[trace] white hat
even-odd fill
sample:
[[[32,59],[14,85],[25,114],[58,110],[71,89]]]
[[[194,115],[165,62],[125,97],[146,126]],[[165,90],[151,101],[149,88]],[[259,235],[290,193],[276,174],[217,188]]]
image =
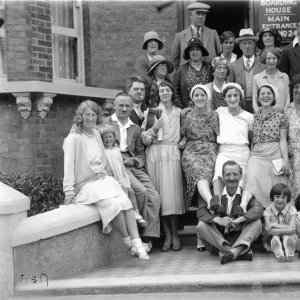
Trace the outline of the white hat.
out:
[[[207,86],[200,84],[196,84],[198,85],[193,86],[190,93],[190,98],[192,99],[193,92],[198,88],[203,89],[206,94],[208,98],[208,102],[211,98],[211,94],[210,91]]]
[[[227,83],[223,85],[222,90],[222,95],[224,91],[227,87],[237,88],[235,89],[238,89],[241,93],[242,97],[243,98],[239,100],[243,100],[244,98],[244,91],[240,85],[238,83],[230,82],[231,83]]]
[[[241,29],[239,34],[239,38],[236,38],[235,41],[237,43],[241,42],[239,41],[248,40],[252,40],[257,41],[258,39],[258,37],[254,36],[253,30],[250,28],[246,28],[248,29]]]

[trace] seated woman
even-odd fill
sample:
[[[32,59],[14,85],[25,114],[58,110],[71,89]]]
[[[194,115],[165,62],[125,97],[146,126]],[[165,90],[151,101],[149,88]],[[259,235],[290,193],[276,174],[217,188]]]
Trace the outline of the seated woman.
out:
[[[182,155],[182,166],[187,182],[186,200],[188,208],[191,204],[195,205],[194,200],[192,204],[193,197],[197,188],[202,198],[206,201],[209,209],[219,204],[219,199],[218,195],[215,202],[210,190],[210,185],[212,180],[215,162],[218,151],[218,147],[216,139],[219,132],[219,119],[218,114],[214,111],[207,111],[208,102],[211,97],[210,92],[206,86],[202,85],[196,85],[191,89],[190,97],[194,104],[194,108],[189,107],[181,111],[181,118],[180,122],[181,128],[181,136],[182,138],[179,144],[179,148],[184,149]]]
[[[217,141],[219,145],[219,153],[216,160],[214,171],[213,183],[214,195],[219,195],[221,199],[224,187],[222,179],[223,175],[222,172],[223,164],[229,160],[233,160],[239,164],[242,168],[242,178],[240,182],[240,186],[243,187],[246,174],[247,164],[250,154],[249,143],[249,139],[252,135],[252,127],[254,119],[252,114],[242,109],[240,105],[244,98],[244,92],[240,85],[236,83],[228,83],[223,86],[223,97],[229,107],[220,107],[215,111],[218,113],[220,126],[220,133],[217,138]]]
[[[298,197],[300,201],[300,74],[298,74],[293,77],[292,81],[293,85],[293,102],[288,106],[284,112],[288,122],[288,147],[290,156],[291,170],[292,192],[292,200],[294,201]]]
[[[226,59],[225,59],[221,57],[215,57],[212,61],[211,63],[213,72],[214,80],[210,83],[206,84],[206,85],[210,91],[212,96],[210,103],[207,107],[211,107],[212,110],[215,110],[220,107],[226,107],[227,103],[224,99],[222,91],[223,87],[225,84],[227,77],[229,71]]]
[[[174,75],[173,83],[174,83],[176,94],[176,100],[181,108],[194,107],[194,103],[190,97],[190,93],[192,88],[196,85],[201,84],[205,85],[213,80],[212,76],[211,65],[203,61],[202,58],[209,55],[209,54],[200,39],[192,38],[188,43],[187,47],[184,51],[183,58],[189,61],[178,68]]]
[[[185,213],[185,207],[183,189],[181,164],[178,143],[180,140],[180,113],[181,109],[175,106],[175,91],[173,85],[167,82],[159,84],[159,94],[160,102],[158,107],[162,112],[161,118],[155,121],[154,126],[142,133],[142,139],[144,144],[148,146],[146,162],[147,170],[154,185],[162,199],[161,212],[162,227],[165,235],[165,241],[161,249],[163,251],[168,251],[172,248],[175,252],[181,249],[181,244],[177,232],[178,215]],[[147,114],[145,118],[142,128],[147,124]],[[159,134],[160,127],[162,130],[162,135]]]
[[[276,95],[276,104],[273,108],[281,113],[290,103],[289,80],[288,74],[278,71],[277,67],[279,60],[279,53],[277,49],[273,48],[268,48],[265,52],[265,57],[263,61],[266,67],[263,71],[257,74],[253,78],[253,90],[252,105],[255,113],[259,110],[257,103],[257,91],[262,85],[269,84],[275,86],[279,92]]]
[[[152,58],[150,67],[148,72],[148,76],[145,77],[146,83],[146,94],[145,98],[147,106],[151,108],[156,107],[159,105],[160,100],[158,94],[158,86],[163,82],[171,82],[169,78],[168,79],[168,74],[172,73],[174,69],[173,65],[170,61],[166,60],[164,56],[160,55],[157,55]]]
[[[288,156],[287,135],[287,121],[285,116],[281,113],[273,109],[275,102],[275,94],[274,87],[267,85],[262,85],[258,91],[258,105],[262,107],[254,116],[252,150],[248,161],[245,187],[242,196],[241,206],[244,212],[249,201],[253,196],[262,203],[265,208],[270,205],[269,191],[277,183],[282,183],[287,184],[287,174],[290,173],[290,168]]]
[[[266,232],[267,236],[263,237],[271,248],[279,262],[289,261],[288,262],[293,261],[295,250],[299,251],[300,247],[299,238],[296,233],[296,222],[297,212],[294,206],[290,205],[291,197],[291,192],[285,184],[280,183],[273,186],[270,192],[270,199],[273,203],[264,211],[264,216]]]
[[[99,132],[93,128],[99,119],[100,115],[100,108],[94,101],[86,100],[80,104],[77,109],[74,121],[78,126],[82,128],[82,134],[78,134],[70,133],[65,140],[63,145],[64,153],[64,174],[63,187],[65,195],[65,205],[72,203],[77,204],[95,204],[100,214],[103,225],[103,232],[108,233],[112,230],[113,226],[119,231],[125,244],[131,249],[132,253],[136,255],[141,259],[149,259],[141,241],[138,231],[130,200],[115,179],[107,174],[105,170],[106,161],[106,157],[102,141]]]
[[[233,52],[235,44],[235,36],[233,32],[229,31],[225,31],[221,34],[220,39],[222,47],[222,52],[220,55],[221,57],[226,59],[227,65],[237,60],[237,55],[234,53]]]

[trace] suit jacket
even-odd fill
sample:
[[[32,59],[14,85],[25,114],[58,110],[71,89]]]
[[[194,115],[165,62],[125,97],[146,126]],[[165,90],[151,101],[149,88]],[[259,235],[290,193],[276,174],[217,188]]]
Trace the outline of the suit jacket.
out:
[[[246,219],[245,223],[249,222],[248,223],[252,222],[261,218],[263,214],[263,207],[261,203],[253,197],[249,202],[248,204],[246,213],[243,215]],[[198,219],[207,223],[213,223],[212,221],[215,217],[220,215],[212,215],[207,208],[207,204],[204,199],[203,200],[200,196],[199,201],[199,207],[197,213],[197,215]],[[240,205],[241,201],[241,195],[236,195],[233,201],[231,211],[229,215],[231,215],[237,205]],[[224,205],[225,211],[226,212],[227,212],[227,208],[225,199],[226,195],[223,195],[221,199],[221,203]]]
[[[187,61],[183,59],[183,53],[185,49],[188,45],[188,41],[195,36],[193,30],[190,25],[189,27],[182,31],[176,34],[173,42],[171,59],[174,65],[175,69],[178,69],[179,65],[186,63]],[[222,50],[222,49],[219,37],[216,31],[205,26],[203,26],[202,31],[202,40],[205,47],[209,53],[209,57],[204,57],[204,61],[210,64],[213,58],[217,56]]]
[[[292,81],[292,77],[297,74],[300,73],[300,51],[299,47],[293,47],[293,42],[292,42],[285,47],[284,47],[282,51],[278,68],[280,71],[286,73],[289,77]]]
[[[135,124],[132,124],[127,130],[127,139],[128,151],[132,157],[136,157],[139,161],[140,166],[144,166],[145,164],[145,147],[142,141],[141,136],[141,130],[139,126]],[[111,115],[104,120],[104,124],[108,124],[114,126],[116,130],[117,136],[116,140],[120,145],[120,130],[117,122],[112,120]]]
[[[134,68],[141,77],[143,77],[147,76],[148,71],[150,67],[150,63],[151,64],[148,56],[145,50],[144,52],[137,60]]]
[[[142,119],[141,120],[133,108],[132,110],[129,117],[133,123],[134,123],[140,127],[141,127],[142,124],[144,120],[144,118]],[[143,109],[142,110],[143,112]]]

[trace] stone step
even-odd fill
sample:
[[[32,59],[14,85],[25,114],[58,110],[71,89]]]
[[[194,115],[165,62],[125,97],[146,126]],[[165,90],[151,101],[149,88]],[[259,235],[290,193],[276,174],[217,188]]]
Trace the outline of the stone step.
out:
[[[253,262],[245,261],[238,261],[226,264],[220,265],[218,256],[211,255],[208,251],[199,253],[193,246],[188,246],[177,252],[170,251],[163,253],[158,249],[153,250],[150,261],[142,261],[135,258],[131,258],[125,262],[108,266],[82,274],[75,274],[70,278],[54,280],[49,279],[48,286],[44,283],[17,284],[14,296],[19,297],[41,296],[39,297],[49,296],[78,295],[113,294],[159,293],[213,291],[240,291],[252,293],[256,291],[262,292],[269,290],[275,291],[286,289],[290,291],[299,288],[300,280],[300,260],[297,254],[293,263],[279,264],[272,253],[254,251],[254,258]]]
[[[189,226],[184,226],[184,229],[178,231],[178,234],[181,240],[183,246],[195,246],[195,248],[197,244],[196,229],[197,225],[187,225]]]

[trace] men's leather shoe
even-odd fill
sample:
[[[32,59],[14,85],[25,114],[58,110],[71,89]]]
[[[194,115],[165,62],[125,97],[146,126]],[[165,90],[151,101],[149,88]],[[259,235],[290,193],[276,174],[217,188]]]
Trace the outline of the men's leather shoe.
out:
[[[251,261],[253,260],[253,254],[252,249],[249,249],[249,250],[241,255],[239,255],[236,259],[236,260],[240,260]]]
[[[231,262],[235,260],[234,255],[232,252],[226,253],[219,252],[220,263],[221,265],[225,264],[229,262]]]
[[[244,213],[244,211],[241,206],[238,205],[234,208],[233,215],[237,218],[243,215]]]

